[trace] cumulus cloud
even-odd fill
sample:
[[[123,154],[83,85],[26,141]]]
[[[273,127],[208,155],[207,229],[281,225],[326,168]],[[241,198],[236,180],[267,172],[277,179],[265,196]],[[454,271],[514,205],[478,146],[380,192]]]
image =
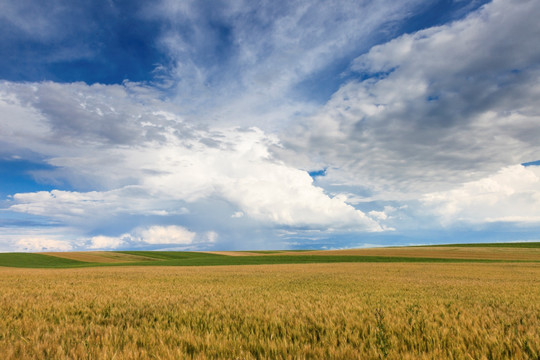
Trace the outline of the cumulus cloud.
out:
[[[322,188],[314,186],[312,178],[306,172],[278,164],[263,164],[252,164],[250,168],[251,174],[234,179],[223,186],[223,190],[226,197],[237,203],[244,212],[257,219],[290,226],[343,227],[351,227],[371,231],[381,230],[377,223],[369,218],[363,213],[345,202],[339,197],[329,197]],[[266,174],[263,176],[253,176],[257,174]]]
[[[518,7],[513,1],[495,0],[463,19],[449,24],[401,36],[387,43],[375,47],[355,60],[352,69],[366,80],[352,81],[342,87],[318,114],[291,128],[283,137],[285,149],[275,149],[286,161],[299,167],[318,169],[328,167],[327,175],[336,184],[362,187],[372,194],[408,194],[413,197],[423,193],[452,188],[464,182],[479,179],[507,166],[537,159],[540,147],[537,140],[540,136],[540,112],[536,104],[540,103],[540,49],[537,40],[540,35],[540,4],[536,1],[520,1]]]
[[[90,238],[90,244],[87,248],[94,249],[114,249],[126,244],[126,242],[123,238],[119,237],[113,237],[107,236],[100,235]]]
[[[87,222],[95,218],[111,217],[120,214],[147,214],[162,216],[187,213],[188,211],[185,207],[181,207],[178,202],[169,202],[164,198],[153,198],[152,193],[140,186],[129,186],[118,189],[100,192],[96,191],[88,192],[63,191],[59,190],[44,191],[29,193],[17,193],[12,196],[12,204],[8,210],[48,217],[69,222]]]
[[[504,168],[498,172],[482,179],[466,183],[453,190],[427,194],[421,199],[424,206],[439,216],[442,222],[447,225],[456,222],[468,222],[472,223],[497,222],[540,223],[540,166],[526,166],[518,165]]]
[[[52,238],[50,238],[35,236],[37,237],[23,237],[16,241],[15,247],[18,251],[33,252],[61,251],[70,251],[74,249],[71,243],[67,241],[63,241]]]
[[[129,232],[116,237],[99,235],[91,237],[87,242],[87,247],[91,249],[111,249],[137,247],[150,245],[155,246],[157,245],[166,246],[176,245],[181,246],[188,246],[187,249],[193,249],[201,245],[213,244],[219,236],[217,232],[209,231],[200,235],[181,226],[173,225],[164,226],[156,225],[148,227],[138,227]]]
[[[326,228],[330,227],[371,231],[381,231],[377,222],[349,204],[340,196],[330,196],[321,188],[314,185],[313,180],[305,171],[297,169],[273,158],[268,147],[279,145],[279,140],[257,128],[220,127],[202,128],[187,123],[179,116],[147,101],[146,88],[137,89],[135,85],[112,86],[76,84],[16,84],[5,82],[0,85],[1,95],[0,107],[24,121],[5,124],[5,132],[0,136],[0,140],[42,155],[54,169],[38,174],[55,182],[69,182],[75,191],[56,190],[14,194],[10,202],[9,210],[54,219],[64,224],[82,227],[90,231],[105,219],[121,215],[164,216],[187,214],[193,204],[213,198],[221,199],[237,209],[231,215],[242,213],[257,221],[279,226]],[[101,238],[94,243],[104,243],[112,239]],[[148,232],[143,238],[154,239]],[[89,187],[97,190],[82,191]]]
[[[135,238],[140,241],[150,244],[192,244],[196,234],[180,226],[170,226],[155,226],[145,229],[139,229],[136,233]]]

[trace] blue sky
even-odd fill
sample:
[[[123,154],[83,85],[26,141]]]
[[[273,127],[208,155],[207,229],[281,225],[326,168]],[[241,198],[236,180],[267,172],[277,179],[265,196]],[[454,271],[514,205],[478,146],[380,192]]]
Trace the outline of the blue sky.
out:
[[[214,250],[332,248],[442,243],[539,240],[540,224],[540,44],[540,4],[536,1],[397,0],[362,1],[153,1],[52,1],[5,1],[0,6],[0,211],[0,251],[46,251],[139,249]]]

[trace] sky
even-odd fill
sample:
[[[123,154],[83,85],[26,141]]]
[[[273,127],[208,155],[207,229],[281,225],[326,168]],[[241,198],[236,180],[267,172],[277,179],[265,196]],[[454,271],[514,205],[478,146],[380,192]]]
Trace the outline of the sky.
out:
[[[328,249],[450,243],[540,241],[540,3],[536,0],[353,0],[233,1],[7,0],[0,4],[0,251]]]

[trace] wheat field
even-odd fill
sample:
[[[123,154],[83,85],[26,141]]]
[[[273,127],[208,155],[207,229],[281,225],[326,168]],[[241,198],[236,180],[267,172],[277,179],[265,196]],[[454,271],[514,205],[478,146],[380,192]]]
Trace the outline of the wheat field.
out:
[[[469,247],[457,245],[451,246],[438,247],[434,246],[416,247],[373,248],[359,249],[329,250],[320,250],[308,252],[311,255],[330,255],[337,256],[341,255],[358,256],[376,256],[422,258],[457,259],[461,259],[465,260],[470,259],[517,261],[540,261],[540,247],[530,248],[508,247]],[[282,253],[285,254],[295,255],[295,253]]]
[[[540,265],[536,263],[511,263],[489,264],[468,263],[448,264],[422,263],[348,263],[342,264],[270,265],[198,267],[112,267],[52,270],[0,268],[0,353],[3,359],[152,359],[378,359],[537,359],[540,355]]]

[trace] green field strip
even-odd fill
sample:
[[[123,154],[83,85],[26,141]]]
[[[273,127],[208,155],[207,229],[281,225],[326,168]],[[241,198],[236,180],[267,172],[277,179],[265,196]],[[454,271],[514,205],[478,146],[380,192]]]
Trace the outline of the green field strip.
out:
[[[92,263],[63,258],[47,255],[31,253],[0,253],[0,266],[8,267],[27,268],[70,268],[94,266],[98,266],[103,263]]]
[[[266,256],[239,256],[203,257],[165,260],[158,263],[125,263],[121,265],[154,266],[212,266],[235,265],[259,265],[288,264],[333,263],[433,263],[487,263],[524,262],[540,262],[540,261],[514,261],[502,260],[480,259],[458,259],[436,258],[401,257],[379,256],[336,255],[270,255]]]
[[[193,252],[141,252],[133,251],[128,253],[154,257],[160,261],[148,261],[113,263],[94,263],[78,261],[40,254],[26,253],[8,253],[0,254],[0,266],[27,268],[70,268],[116,266],[216,266],[239,265],[261,265],[284,264],[337,263],[507,263],[511,262],[520,263],[540,263],[540,261],[528,260],[508,260],[474,259],[429,258],[382,256],[334,255],[278,255],[256,256],[243,256],[239,257]]]

